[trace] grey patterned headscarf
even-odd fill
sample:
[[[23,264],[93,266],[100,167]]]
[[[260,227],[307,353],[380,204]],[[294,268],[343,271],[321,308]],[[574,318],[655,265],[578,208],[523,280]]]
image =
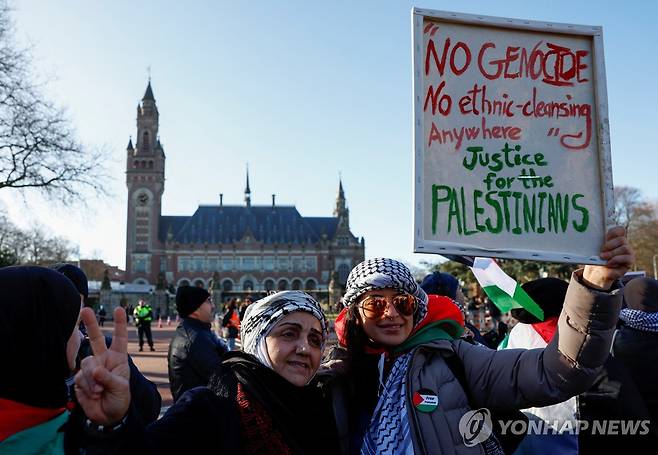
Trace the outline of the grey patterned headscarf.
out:
[[[282,291],[268,296],[255,302],[248,306],[241,324],[241,330],[242,350],[257,357],[265,365],[272,368],[271,362],[266,347],[265,338],[278,322],[288,314],[298,311],[310,313],[320,321],[324,338],[327,336],[327,322],[320,304],[309,295],[301,291]]]
[[[418,302],[418,306],[414,315],[414,324],[416,324],[426,316],[428,296],[416,282],[408,268],[400,262],[389,258],[373,258],[359,263],[350,273],[347,280],[346,292],[343,298],[343,304],[347,307],[357,302],[360,296],[372,289],[379,289],[392,288],[415,296]]]

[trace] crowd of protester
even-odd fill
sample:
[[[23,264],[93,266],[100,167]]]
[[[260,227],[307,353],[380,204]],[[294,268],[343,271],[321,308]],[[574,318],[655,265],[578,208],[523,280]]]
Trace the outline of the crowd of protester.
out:
[[[139,331],[139,351],[145,342],[154,350],[150,329],[154,311],[143,300],[128,314],[122,307],[114,310],[112,337],[106,337],[100,328],[108,315],[83,307],[89,293],[83,271],[66,263],[49,268],[21,266],[0,268],[0,342],[7,367],[0,376],[0,453],[201,453],[207,451],[222,453],[343,454],[419,453],[436,454],[616,453],[625,450],[651,452],[656,449],[658,400],[658,280],[637,277],[623,286],[620,280],[635,260],[622,228],[611,228],[602,244],[603,267],[588,265],[574,273],[569,282],[550,277],[523,284],[523,288],[545,312],[542,320],[523,310],[512,310],[512,329],[490,308],[491,326],[484,332],[469,320],[468,305],[455,276],[434,272],[418,283],[404,264],[389,258],[371,258],[355,266],[347,280],[342,309],[334,321],[328,321],[319,302],[302,291],[278,291],[258,300],[214,302],[210,293],[199,287],[179,286],[175,306],[180,319],[168,351],[169,381],[175,403],[159,418],[161,398],[154,384],[141,374],[128,353],[128,318],[132,315]],[[544,425],[551,430],[540,434],[512,434],[496,423],[504,419]],[[486,432],[466,435],[463,419],[480,411],[494,422]],[[639,431],[598,433],[591,430],[600,421],[640,422]],[[338,345],[326,350],[330,327],[334,327]],[[576,422],[581,431],[571,431],[565,422]]]

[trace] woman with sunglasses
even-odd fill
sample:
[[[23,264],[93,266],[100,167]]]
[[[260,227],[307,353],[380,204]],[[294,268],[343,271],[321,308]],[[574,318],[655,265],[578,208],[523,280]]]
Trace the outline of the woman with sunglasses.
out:
[[[428,297],[415,281],[407,267],[395,260],[383,258],[371,259],[358,264],[350,273],[343,302],[346,307],[337,319],[336,328],[340,343],[346,350],[333,353],[329,367],[342,374],[342,381],[336,381],[334,409],[342,448],[347,453],[486,454],[504,454],[501,441],[485,427],[477,425],[490,419],[490,410],[505,411],[560,402],[587,389],[606,358],[621,304],[621,296],[610,290],[614,282],[626,272],[633,261],[633,253],[626,241],[624,228],[612,228],[607,235],[600,256],[607,261],[606,266],[588,266],[574,273],[559,322],[558,334],[546,349],[494,351],[459,338],[463,328],[463,316],[449,298],[433,296],[428,305]]]

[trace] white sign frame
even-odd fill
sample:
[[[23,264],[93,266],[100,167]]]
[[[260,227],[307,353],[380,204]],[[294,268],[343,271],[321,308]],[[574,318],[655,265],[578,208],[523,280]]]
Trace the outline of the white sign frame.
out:
[[[457,243],[450,241],[429,240],[424,234],[425,219],[432,213],[424,213],[423,200],[423,192],[425,188],[423,177],[424,144],[426,135],[423,109],[424,93],[423,50],[424,52],[423,23],[426,18],[457,24],[479,25],[521,31],[525,30],[539,32],[582,36],[591,38],[594,94],[594,115],[592,119],[592,131],[596,131],[599,162],[598,168],[600,187],[598,193],[603,213],[591,217],[593,222],[602,223],[602,233],[606,232],[607,226],[613,225],[614,208],[607,92],[603,45],[602,27],[525,20],[413,8],[411,12],[412,26],[412,47],[414,118],[413,148],[414,176],[414,252],[452,255],[475,256],[538,260],[555,262],[587,264],[604,264],[597,250],[587,255],[580,255],[567,251],[538,251],[526,248],[516,248],[512,245],[501,245],[501,248],[485,248],[474,243]]]

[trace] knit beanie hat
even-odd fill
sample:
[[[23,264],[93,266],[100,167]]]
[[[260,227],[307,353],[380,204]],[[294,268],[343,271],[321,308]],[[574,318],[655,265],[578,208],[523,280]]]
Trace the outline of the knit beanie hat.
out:
[[[565,281],[557,278],[550,277],[533,280],[522,285],[523,290],[537,303],[544,313],[544,320],[552,317],[559,316],[563,306],[569,284]],[[511,310],[511,314],[514,318],[523,323],[532,324],[543,322],[526,310],[521,308],[516,308]]]
[[[428,294],[447,296],[454,300],[456,299],[457,291],[459,284],[458,279],[448,273],[440,272],[435,272],[428,275],[421,282],[420,287]]]
[[[83,295],[86,300],[88,297],[88,280],[86,274],[79,268],[71,264],[63,263],[58,263],[50,266],[50,268],[66,276],[74,285],[78,291],[78,293]]]
[[[176,307],[178,312],[181,317],[186,317],[202,305],[211,295],[205,289],[194,286],[185,285],[178,287],[176,295]]]
[[[628,308],[645,312],[650,313],[658,312],[658,281],[654,279],[646,277],[634,278],[624,287],[623,292],[625,302]]]

